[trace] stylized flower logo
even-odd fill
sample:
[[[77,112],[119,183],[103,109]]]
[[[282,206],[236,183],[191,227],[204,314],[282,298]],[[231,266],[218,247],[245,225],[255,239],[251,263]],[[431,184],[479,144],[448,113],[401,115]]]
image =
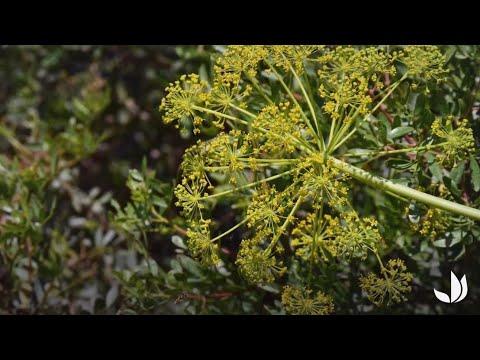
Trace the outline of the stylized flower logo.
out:
[[[455,274],[451,271],[451,293],[450,297],[446,294],[438,290],[434,289],[434,293],[437,298],[441,301],[445,303],[457,303],[463,300],[466,296],[468,292],[468,287],[467,282],[465,274],[460,281],[458,279]]]

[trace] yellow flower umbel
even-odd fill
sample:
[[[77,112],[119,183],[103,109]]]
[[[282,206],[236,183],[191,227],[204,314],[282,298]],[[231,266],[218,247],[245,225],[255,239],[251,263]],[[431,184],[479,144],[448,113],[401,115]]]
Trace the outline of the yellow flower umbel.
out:
[[[354,120],[357,115],[367,115],[370,111],[370,106],[372,99],[369,93],[370,85],[374,88],[381,90],[384,86],[380,76],[386,74],[395,75],[396,69],[392,64],[395,58],[376,48],[368,48],[357,51],[350,47],[342,47],[340,46],[320,56],[318,60],[321,65],[318,75],[321,83],[319,89],[320,96],[325,99],[325,104],[322,109],[335,121],[342,117],[344,122],[349,122]]]
[[[191,74],[189,75],[182,75],[179,82],[178,80],[171,84],[164,90],[168,93],[162,100],[160,107],[160,111],[164,111],[163,120],[167,124],[175,121],[179,122],[175,125],[178,129],[184,120],[185,119],[191,119],[194,126],[194,133],[200,133],[199,126],[202,124],[203,120],[195,106],[203,103],[206,99],[206,89],[207,83],[204,81],[200,81],[199,76],[195,74]]]
[[[185,156],[182,165],[183,177],[175,192],[183,214],[191,225],[189,231],[191,254],[206,263],[215,263],[221,255],[217,251],[223,238],[234,231],[243,232],[236,262],[240,274],[252,283],[270,283],[287,270],[281,263],[282,251],[287,244],[294,248],[303,274],[307,272],[310,280],[322,268],[331,264],[331,256],[364,259],[372,252],[381,264],[378,248],[382,241],[374,219],[360,217],[348,200],[350,176],[368,185],[379,184],[380,189],[402,197],[409,197],[402,186],[389,180],[377,179],[366,171],[351,165],[355,156],[375,158],[392,154],[445,148],[446,158],[458,160],[471,154],[473,146],[471,132],[463,122],[455,130],[435,123],[432,130],[445,143],[405,148],[400,138],[393,140],[396,150],[370,149],[363,153],[353,152],[351,141],[371,132],[373,136],[378,123],[375,114],[380,110],[399,103],[399,99],[391,99],[396,89],[403,91],[405,83],[412,79],[441,80],[446,72],[443,68],[444,58],[435,47],[409,47],[393,52],[383,47],[342,47],[241,45],[227,47],[216,63],[213,81],[208,84],[195,75],[184,76],[169,87],[161,107],[164,123],[192,121],[195,134],[204,129],[203,137]],[[397,288],[403,291],[410,278],[401,262],[390,262],[386,269],[382,266],[383,279],[371,274],[362,281],[371,298],[381,301],[387,296],[398,300]],[[240,222],[211,240],[207,222],[217,204],[228,205]],[[294,298],[308,309],[316,309],[312,304],[328,302],[321,296],[314,297],[313,293],[288,290],[285,296],[292,302]],[[402,60],[409,68],[397,77],[395,65]],[[412,193],[411,199],[425,202],[426,194]]]
[[[196,179],[192,181],[188,181],[185,177],[182,181],[182,184],[178,184],[175,190],[175,194],[178,200],[175,205],[183,208],[182,213],[183,215],[188,217],[188,219],[195,218],[201,218],[202,209],[204,209],[205,205],[202,201],[207,183],[205,179]]]
[[[302,289],[296,288],[295,289],[289,286],[285,286],[282,296],[282,303],[287,313],[295,315],[330,315],[334,310],[334,306],[332,298],[319,290],[315,295],[312,290],[303,288]]]
[[[229,182],[233,184],[237,182],[237,175],[248,166],[246,159],[249,149],[247,141],[244,141],[243,133],[238,130],[233,130],[227,134],[221,133],[207,144],[205,155],[210,161],[212,165],[209,169],[212,172],[218,172],[224,174],[229,178]]]
[[[252,88],[250,85],[246,85],[242,88],[240,84],[240,74],[228,74],[228,76],[222,75],[217,75],[213,87],[209,93],[205,105],[211,110],[217,111],[222,114],[226,114],[231,113],[232,108],[242,108],[246,106],[244,100],[250,95]],[[226,118],[220,115],[215,116],[216,120],[211,123],[222,130],[225,125]]]
[[[258,147],[260,151],[269,154],[274,154],[280,156],[286,153],[291,154],[295,149],[296,141],[294,140],[302,137],[301,131],[304,127],[300,109],[296,106],[292,107],[289,102],[285,102],[278,105],[269,105],[263,108],[258,116],[252,122],[253,127],[260,130],[259,136],[262,140],[262,144]]]
[[[324,48],[324,46],[312,45],[276,45],[268,47],[272,61],[275,65],[282,68],[287,72],[293,68],[299,75],[303,74],[304,70],[304,62],[308,59],[314,54]]]
[[[376,252],[378,244],[382,239],[377,228],[377,224],[376,220],[369,218],[360,219],[356,213],[352,212],[342,213],[339,218],[334,218],[329,215],[325,215],[325,219],[329,222],[326,229],[326,235],[330,238],[331,245],[329,248],[333,256],[344,257],[350,259],[353,257],[362,259],[366,259],[369,251]]]
[[[341,174],[338,169],[334,168],[329,159],[325,164],[322,156],[314,156],[303,159],[297,166],[298,173],[298,180],[302,187],[302,189],[312,201],[314,207],[318,207],[325,197],[328,199],[328,204],[333,208],[341,208],[345,203],[348,190],[344,183],[349,177],[345,174]]]
[[[201,220],[198,222],[193,222],[187,232],[188,239],[187,244],[189,250],[193,257],[195,258],[205,265],[214,265],[218,264],[220,260],[218,256],[218,244],[211,240],[209,227],[212,220]]]
[[[390,259],[386,267],[382,267],[382,277],[377,276],[376,274],[370,273],[366,276],[360,276],[360,286],[367,294],[369,300],[378,306],[385,303],[385,300],[387,306],[393,303],[399,303],[408,299],[403,294],[411,291],[410,283],[413,279],[413,275],[406,271],[406,267],[403,261],[399,259]]]
[[[307,215],[306,219],[300,221],[292,231],[292,237],[291,244],[295,251],[295,255],[306,261],[312,261],[317,264],[321,260],[327,262],[328,258],[326,252],[332,253],[334,252],[331,247],[332,242],[328,240],[324,228],[324,222],[322,223],[318,218],[316,213],[311,213]]]
[[[440,118],[435,120],[432,125],[432,133],[438,137],[445,140],[444,147],[443,145],[444,153],[442,154],[438,154],[437,159],[443,164],[448,166],[452,165],[456,167],[457,163],[469,158],[475,151],[475,140],[473,136],[473,130],[468,127],[468,120],[466,119],[462,120],[454,130],[453,125],[454,121],[453,116],[448,116],[444,123]]]
[[[405,46],[403,50],[399,54],[399,58],[408,68],[410,74],[423,78],[427,81],[434,79],[438,82],[445,80],[444,79],[449,70],[444,68],[446,57],[439,51],[438,47],[429,45],[425,46],[417,46],[414,45],[410,46]]]
[[[412,223],[411,226],[412,230],[413,230],[421,234],[421,235],[430,237],[432,239],[436,239],[438,232],[442,232],[446,230],[448,226],[448,220],[445,216],[444,212],[438,209],[431,208],[426,211],[425,215],[421,216],[418,223]]]
[[[223,56],[218,59],[216,68],[216,72],[223,75],[231,73],[234,74],[240,74],[244,73],[252,77],[256,76],[258,64],[267,57],[268,53],[266,47],[259,45],[233,45],[228,47]]]
[[[288,192],[278,192],[275,187],[268,187],[268,185],[263,185],[253,196],[247,210],[248,226],[249,228],[256,227],[256,232],[261,231],[265,235],[269,235],[276,234],[277,230],[286,211],[286,207],[289,208],[293,207],[293,203],[290,198],[287,202]]]
[[[277,258],[268,251],[262,249],[261,245],[262,238],[261,234],[254,237],[253,239],[243,240],[240,246],[240,250],[237,257],[236,264],[239,268],[240,273],[244,276],[247,281],[254,284],[265,284],[272,283],[277,276],[281,276],[285,273],[286,269],[281,262],[277,262]]]

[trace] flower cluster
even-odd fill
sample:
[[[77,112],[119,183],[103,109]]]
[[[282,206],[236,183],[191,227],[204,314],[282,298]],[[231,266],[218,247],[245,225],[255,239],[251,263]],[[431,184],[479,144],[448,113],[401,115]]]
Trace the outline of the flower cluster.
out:
[[[438,82],[445,80],[444,79],[449,70],[444,68],[446,58],[444,54],[442,54],[436,46],[429,45],[423,46],[415,46],[405,46],[403,50],[399,54],[399,58],[408,68],[410,74],[423,78],[427,81],[434,79]]]
[[[201,81],[197,74],[191,74],[189,75],[183,75],[180,80],[170,84],[166,89],[167,94],[162,100],[160,107],[160,111],[164,112],[163,121],[168,124],[174,121],[178,122],[176,126],[178,128],[187,119],[191,119],[194,126],[194,133],[200,133],[199,127],[203,122],[203,118],[198,110],[194,106],[201,105],[207,98],[206,89],[207,85],[207,81]]]
[[[358,115],[365,115],[369,113],[372,99],[369,93],[370,86],[373,82],[372,88],[381,89],[385,86],[380,77],[385,74],[395,75],[396,70],[392,63],[397,57],[381,51],[375,48],[368,48],[358,51],[350,47],[338,47],[333,50],[327,52],[318,59],[321,66],[318,72],[319,78],[321,82],[319,89],[320,96],[326,100],[323,109],[334,121],[341,117],[347,122],[352,121]]]
[[[239,108],[241,109],[246,107],[246,103],[245,101],[249,96],[252,90],[251,85],[245,85],[243,88],[240,84],[240,74],[230,75],[228,77],[217,75],[212,88],[208,94],[205,101],[205,106],[209,109],[221,114],[215,115],[215,120],[211,123],[220,129],[224,129],[226,118],[221,115],[223,114],[228,114],[232,108]]]
[[[253,196],[247,210],[248,226],[251,228],[255,226],[257,233],[260,232],[266,236],[276,234],[281,221],[287,208],[292,208],[293,204],[292,200],[288,198],[288,191],[278,192],[274,186],[263,185]]]
[[[242,241],[236,262],[240,272],[248,282],[255,283],[265,284],[274,282],[276,276],[281,276],[285,273],[286,269],[281,262],[278,261],[275,256],[268,251],[262,249],[261,245],[263,238],[260,234],[254,237],[254,238]]]
[[[282,295],[282,303],[287,313],[295,315],[330,315],[334,310],[334,306],[332,298],[320,291],[314,294],[312,290],[304,288],[293,288],[289,286],[285,286]]]
[[[205,203],[201,200],[208,195],[205,191],[207,183],[205,179],[196,179],[192,181],[188,181],[185,177],[180,185],[179,183],[175,189],[175,195],[177,198],[176,206],[182,207],[182,214],[190,219],[193,218],[202,218],[202,210],[205,209]]]
[[[223,56],[218,59],[216,69],[217,74],[240,74],[245,73],[250,76],[254,77],[257,73],[258,64],[269,55],[266,46],[256,45],[251,46],[245,45],[234,45],[228,47]]]
[[[388,297],[388,302],[403,300],[411,277],[400,260],[392,260],[384,267],[378,250],[383,241],[376,220],[358,215],[349,202],[349,177],[339,158],[356,155],[342,152],[354,134],[372,119],[370,115],[389,99],[398,87],[413,78],[441,80],[446,73],[443,67],[444,58],[435,47],[421,46],[406,47],[390,52],[378,47],[353,48],[348,47],[240,45],[228,47],[218,59],[211,84],[200,80],[197,74],[185,76],[167,88],[167,95],[160,106],[165,124],[177,121],[177,126],[191,121],[196,135],[203,129],[205,137],[216,136],[200,140],[185,153],[182,164],[183,178],[174,193],[188,223],[188,245],[192,256],[209,265],[217,264],[222,256],[218,251],[226,234],[239,230],[242,236],[235,263],[240,274],[250,282],[264,284],[272,282],[287,270],[282,261],[287,255],[282,252],[287,244],[293,248],[298,262],[307,264],[309,274],[313,274],[326,264],[330,266],[335,258],[364,259],[372,252],[380,263],[383,278],[372,274],[361,278],[361,285],[373,302],[380,304]],[[445,124],[437,119],[432,126],[432,133],[446,142],[435,145],[444,149],[441,160],[457,162],[473,152],[472,130],[462,121],[454,130],[451,118]],[[287,287],[282,297],[285,308],[291,313],[329,313],[334,310],[330,298],[321,293]],[[211,240],[210,229],[213,208],[222,201],[233,205],[231,209],[244,219],[225,232]],[[431,235],[435,212],[427,212],[421,235]],[[396,67],[400,61],[409,69],[398,76]],[[379,155],[387,155],[389,151],[380,151]],[[348,172],[357,179],[357,173]]]
[[[355,212],[341,213],[340,218],[336,217],[335,218],[329,215],[324,215],[328,223],[326,230],[326,235],[331,239],[329,249],[332,255],[339,257],[345,257],[349,259],[353,257],[362,259],[366,259],[369,251],[376,252],[379,243],[381,239],[377,226],[378,225],[376,220],[369,218],[360,219]]]
[[[328,204],[333,208],[341,208],[345,203],[348,190],[344,183],[349,178],[347,174],[341,172],[336,168],[332,166],[331,160],[324,161],[321,156],[311,156],[301,160],[301,164],[297,167],[298,173],[297,173],[299,185],[301,183],[301,188],[311,200],[314,207],[320,206],[325,196],[328,200]]]
[[[421,235],[429,237],[434,240],[439,232],[443,232],[447,229],[448,225],[448,220],[445,216],[444,212],[438,209],[431,208],[426,211],[426,213],[418,219],[418,222],[412,223],[410,225],[413,231],[420,233]]]
[[[187,242],[188,247],[193,257],[207,265],[215,265],[219,263],[220,259],[218,256],[218,244],[212,241],[210,234],[210,228],[211,220],[201,220],[198,222],[193,222],[187,232],[188,241]]]
[[[273,63],[287,72],[293,68],[300,76],[304,71],[304,62],[311,57],[311,56],[324,48],[324,46],[310,45],[276,45],[268,47],[269,48]]]
[[[321,260],[327,262],[328,258],[326,251],[330,253],[329,246],[331,242],[327,240],[325,232],[323,230],[323,224],[319,218],[317,213],[309,213],[306,218],[298,222],[297,226],[292,231],[292,236],[291,245],[295,250],[295,255],[308,262],[312,261],[317,264]]]
[[[449,116],[444,122],[442,119],[436,119],[432,125],[432,133],[438,137],[445,140],[445,143],[443,147],[444,153],[437,155],[437,159],[443,164],[450,166],[456,166],[458,162],[460,162],[470,157],[475,151],[475,142],[472,129],[468,127],[468,120],[465,119],[459,122],[457,127],[454,129],[453,125],[454,121],[453,116]]]
[[[301,109],[297,106],[291,107],[289,102],[285,102],[277,105],[269,105],[263,108],[259,114],[252,122],[252,127],[261,131],[261,139],[262,143],[259,147],[260,151],[265,153],[282,155],[286,153],[290,154],[297,148],[294,146],[298,144],[298,139],[302,137],[302,132],[304,125],[301,115]]]
[[[386,302],[387,307],[393,303],[398,303],[407,300],[404,294],[411,291],[410,283],[413,279],[413,275],[406,271],[406,267],[403,261],[399,259],[390,259],[387,264],[386,267],[382,268],[382,278],[373,273],[360,277],[360,286],[367,294],[370,301],[379,306]]]

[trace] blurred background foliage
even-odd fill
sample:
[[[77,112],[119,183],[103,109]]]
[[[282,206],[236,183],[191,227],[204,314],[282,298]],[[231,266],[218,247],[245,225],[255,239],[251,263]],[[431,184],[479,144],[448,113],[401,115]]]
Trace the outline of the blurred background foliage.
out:
[[[251,314],[280,314],[279,288],[275,286],[252,286],[246,283],[229,264],[207,269],[191,259],[184,244],[185,226],[172,201],[172,189],[179,177],[179,166],[184,150],[196,141],[189,132],[181,135],[175,127],[163,125],[158,110],[164,88],[181,74],[194,72],[207,79],[211,73],[216,50],[222,47],[198,46],[1,46],[0,51],[0,314],[128,314],[132,313]],[[349,275],[363,269],[350,269],[337,276],[326,269],[320,282],[336,288],[337,313],[479,313],[480,279],[480,227],[470,221],[433,239],[408,230],[418,217],[425,216],[425,210],[413,204],[407,210],[391,197],[378,196],[375,190],[356,184],[352,191],[356,208],[362,207],[365,214],[375,213],[382,225],[381,232],[408,256],[408,267],[416,276],[409,302],[387,309],[376,309],[360,301],[358,285]],[[480,148],[480,48],[476,46],[443,46],[451,73],[449,81],[427,95],[410,94],[406,89],[396,117],[412,119],[429,127],[434,117],[451,114],[469,119]],[[480,184],[470,181],[478,167],[465,163],[447,177],[433,164],[416,168],[420,187],[431,182],[420,180],[437,175],[437,183],[449,189],[453,196],[478,208]],[[451,269],[459,274],[468,273],[469,297],[452,308],[435,300],[432,288],[448,290]],[[413,166],[404,159],[397,159],[396,168],[403,172]],[[218,209],[215,217],[230,222],[228,209]],[[298,266],[290,264],[289,279],[294,279]],[[239,241],[234,235],[231,240],[233,249]]]

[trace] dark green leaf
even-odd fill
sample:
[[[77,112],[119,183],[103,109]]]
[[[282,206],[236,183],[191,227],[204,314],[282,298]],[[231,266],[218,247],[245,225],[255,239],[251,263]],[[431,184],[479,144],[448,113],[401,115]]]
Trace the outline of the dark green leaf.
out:
[[[471,157],[470,160],[471,181],[473,187],[476,192],[480,191],[480,168],[477,161],[474,157]]]
[[[443,174],[442,170],[440,166],[437,162],[434,155],[430,153],[427,153],[426,156],[429,167],[430,170],[432,174],[438,181],[442,181]]]
[[[380,143],[385,144],[385,143],[387,139],[387,130],[386,126],[382,123],[379,123],[378,126],[378,141],[379,139]]]
[[[458,230],[459,231],[455,231],[447,233],[444,238],[437,240],[433,242],[434,246],[439,247],[445,248],[447,247],[451,247],[461,242],[463,238],[463,235],[462,231]]]
[[[465,165],[463,162],[461,163],[459,163],[457,167],[453,168],[451,172],[450,173],[450,177],[453,182],[457,185],[459,184],[464,173]]]
[[[385,160],[385,165],[392,168],[400,170],[406,170],[410,168],[414,165],[410,160],[406,159],[393,158],[386,161]]]

